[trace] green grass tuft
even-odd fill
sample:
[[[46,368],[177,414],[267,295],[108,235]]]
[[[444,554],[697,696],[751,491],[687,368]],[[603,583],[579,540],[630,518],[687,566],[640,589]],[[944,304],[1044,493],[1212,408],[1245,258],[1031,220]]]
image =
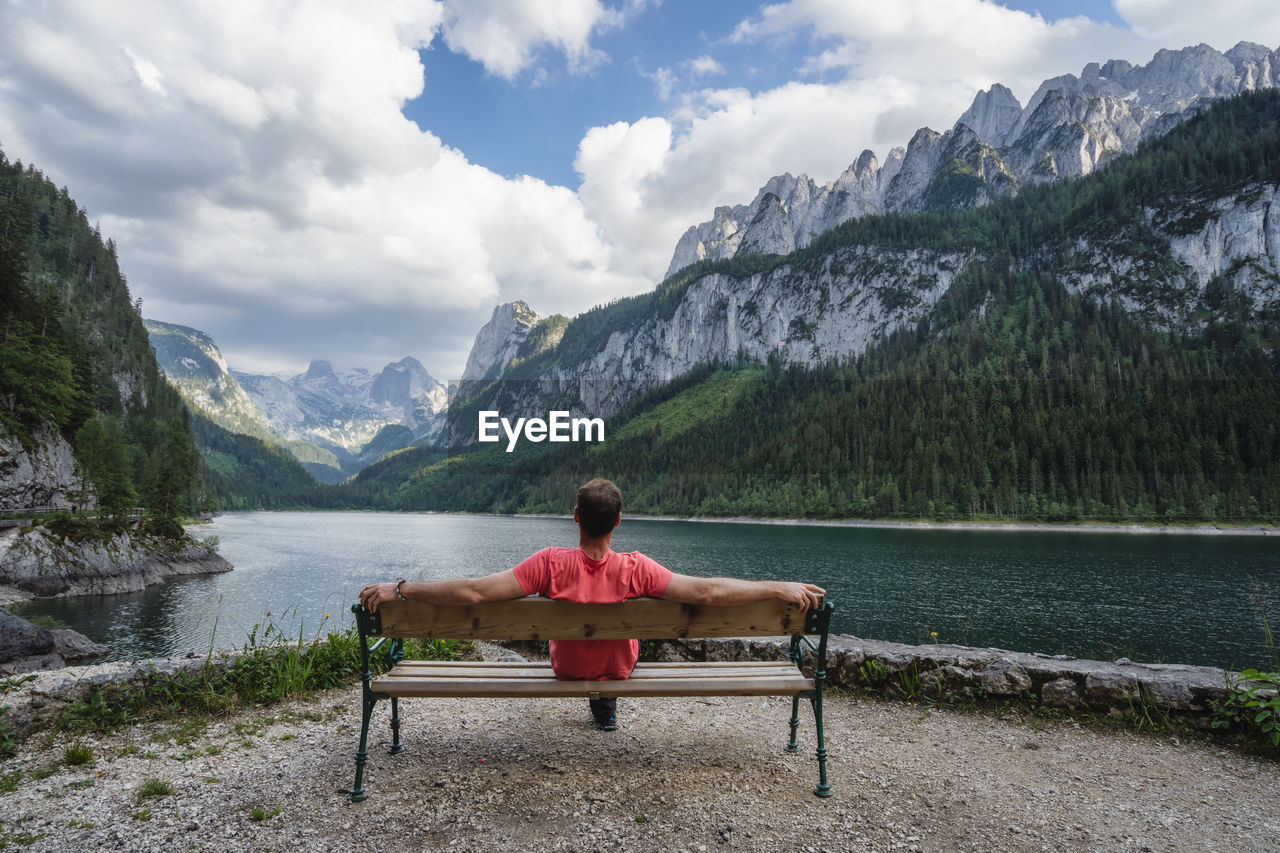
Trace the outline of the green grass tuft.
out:
[[[137,797],[140,802],[145,799],[152,799],[167,796],[173,793],[173,789],[172,785],[169,781],[155,777],[149,777],[143,782],[138,791]]]
[[[64,748],[63,753],[63,760],[69,766],[75,766],[92,765],[94,761],[94,756],[92,747],[86,744],[80,743],[76,743]]]

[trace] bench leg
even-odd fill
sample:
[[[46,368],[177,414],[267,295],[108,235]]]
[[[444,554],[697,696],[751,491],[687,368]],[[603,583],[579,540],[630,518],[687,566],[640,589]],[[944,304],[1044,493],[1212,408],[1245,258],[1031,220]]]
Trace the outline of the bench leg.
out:
[[[358,750],[355,757],[356,767],[354,784],[348,795],[349,802],[361,802],[368,796],[362,787],[364,770],[367,759],[367,746],[369,726],[374,706],[376,705],[377,697],[366,696],[363,701],[362,724]]]
[[[398,708],[398,697],[391,697],[391,704],[392,713],[391,720],[391,727],[393,735],[393,742],[388,753],[394,755],[403,752],[404,748],[400,738],[400,720]]]
[[[790,731],[790,738],[786,746],[785,751],[789,753],[794,753],[798,752],[797,731],[799,724],[799,703],[800,697],[798,694],[793,696],[793,700],[791,717],[789,721]]]
[[[819,765],[820,780],[814,791],[815,795],[822,798],[830,797],[832,792],[827,775],[827,759],[828,755],[825,744],[823,720],[822,693],[820,689],[810,697],[814,712],[816,724],[817,746],[816,753]]]

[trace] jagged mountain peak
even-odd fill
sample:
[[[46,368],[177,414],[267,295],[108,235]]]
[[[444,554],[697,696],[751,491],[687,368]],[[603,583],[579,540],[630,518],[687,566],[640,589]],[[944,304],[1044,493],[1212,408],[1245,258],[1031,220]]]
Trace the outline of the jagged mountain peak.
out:
[[[969,300],[989,264],[1017,275],[1028,268],[1045,269],[1067,293],[1168,330],[1201,328],[1214,317],[1265,328],[1280,306],[1276,277],[1280,264],[1280,182],[1273,162],[1259,153],[1274,150],[1278,92],[1212,106],[1169,139],[1116,164],[1106,180],[1083,178],[1073,187],[1049,188],[992,214],[948,217],[939,223],[904,217],[852,227],[805,256],[713,267],[656,290],[650,299],[594,310],[571,337],[572,345],[512,371],[511,382],[493,382],[491,399],[509,399],[511,411],[523,414],[579,406],[589,414],[614,415],[636,398],[698,368],[727,363],[782,363],[811,369],[855,358],[902,329],[941,339],[956,318],[956,302],[948,300],[940,314],[934,310],[947,295]],[[954,208],[1003,203],[994,196],[1015,181],[1000,153],[962,122],[944,135],[925,130],[916,135],[894,188],[902,188],[924,157],[936,157],[942,166],[918,203]],[[1088,125],[1125,106],[1124,98],[1055,91],[1036,110],[1048,130],[1082,149],[1079,162],[1096,162],[1084,148],[1096,142]],[[746,227],[743,252],[758,235],[775,234],[798,213],[772,192],[765,194]],[[1156,165],[1187,176],[1152,189],[1150,175]],[[1054,154],[1037,135],[1025,152],[1005,150],[1009,157]],[[451,436],[455,442],[474,435],[474,416]],[[981,315],[993,292],[970,307]],[[1056,114],[1070,123],[1049,122]],[[1217,151],[1231,154],[1215,163]]]
[[[1264,60],[1271,56],[1273,52],[1270,48],[1258,43],[1246,41],[1241,41],[1223,54],[1234,63],[1247,62],[1256,62]]]
[[[388,365],[384,370],[393,369],[397,369],[408,370],[416,372],[427,373],[426,369],[417,359],[410,356],[406,356],[398,361]]]
[[[325,380],[337,378],[334,369],[329,361],[321,359],[315,359],[310,362],[304,375],[307,380]]]
[[[878,161],[874,151],[865,148],[851,166],[850,168],[856,176],[861,177],[868,174],[874,174],[878,167]]]
[[[416,358],[406,357],[398,361],[388,364],[373,380],[369,388],[370,398],[376,402],[389,403],[401,407],[412,406],[417,399],[433,397],[443,386],[431,376]]]
[[[512,360],[541,318],[523,301],[517,300],[496,306],[490,320],[478,332],[468,357],[462,378],[464,383],[497,377]]]
[[[972,129],[982,141],[997,147],[1003,145],[1009,132],[1017,122],[1022,113],[1022,106],[1012,91],[1000,83],[995,83],[987,90],[979,91],[971,105],[959,118],[957,125],[962,124]]]
[[[1280,51],[1243,41],[1224,54],[1205,44],[1157,52],[1145,66],[1114,59],[1086,64],[1079,76],[1067,73],[1045,80],[1024,106],[1003,83],[980,92],[946,135],[922,127],[905,148],[894,148],[876,168],[873,154],[865,152],[837,179],[823,188],[804,175],[781,174],[768,180],[750,204],[716,207],[712,220],[689,228],[678,241],[666,274],[670,276],[689,264],[784,246],[805,247],[815,236],[852,218],[881,212],[931,209],[950,200],[964,207],[1028,184],[1088,174],[1121,152],[1132,152],[1143,137],[1164,132],[1206,102],[1252,90],[1280,86]],[[977,166],[989,188],[973,186],[958,194],[951,188],[933,186],[940,181],[954,183],[955,172],[965,165]],[[988,147],[980,154],[964,139],[952,140],[962,125]],[[782,201],[761,217],[769,192]],[[954,141],[966,154],[959,162],[948,152]]]

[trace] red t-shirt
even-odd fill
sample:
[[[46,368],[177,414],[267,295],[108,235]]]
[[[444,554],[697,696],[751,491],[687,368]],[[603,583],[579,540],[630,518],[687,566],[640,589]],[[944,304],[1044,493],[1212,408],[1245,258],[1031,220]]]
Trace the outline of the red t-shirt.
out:
[[[672,576],[671,571],[640,552],[620,553],[610,551],[600,560],[592,560],[581,549],[552,547],[539,551],[516,566],[514,572],[526,595],[538,594],[545,597],[585,603],[614,603],[637,597],[662,597]],[[551,665],[558,678],[587,680],[624,679],[630,675],[638,658],[639,640],[550,640]]]

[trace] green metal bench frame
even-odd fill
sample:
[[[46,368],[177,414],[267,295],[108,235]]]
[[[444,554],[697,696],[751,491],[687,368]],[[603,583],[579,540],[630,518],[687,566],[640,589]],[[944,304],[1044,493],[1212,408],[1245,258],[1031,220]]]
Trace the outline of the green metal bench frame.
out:
[[[368,612],[359,602],[350,608],[355,616],[360,638],[362,693],[362,719],[358,750],[355,756],[355,780],[347,796],[352,803],[363,801],[368,796],[363,786],[364,770],[368,760],[368,733],[373,712],[378,700],[390,699],[392,743],[388,752],[395,755],[405,751],[400,735],[399,697],[371,689],[373,655],[385,645],[389,670],[405,659],[404,636],[384,636],[381,614]],[[803,670],[806,648],[814,653],[813,689],[792,693],[792,709],[789,721],[790,735],[784,751],[798,753],[799,702],[802,697],[810,701],[815,719],[819,781],[813,793],[820,798],[830,797],[832,792],[828,779],[823,714],[823,698],[830,619],[835,606],[825,600],[822,606],[806,612],[802,632],[791,634],[788,658],[799,670]],[[811,634],[818,637],[817,643],[810,639]]]

